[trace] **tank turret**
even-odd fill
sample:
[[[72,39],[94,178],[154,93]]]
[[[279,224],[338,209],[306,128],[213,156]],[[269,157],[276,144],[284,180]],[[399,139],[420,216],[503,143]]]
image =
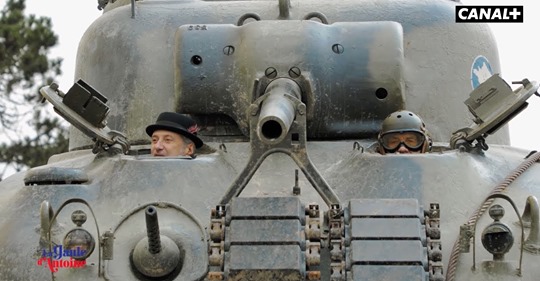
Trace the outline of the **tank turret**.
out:
[[[246,114],[247,107],[262,94],[270,81],[279,78],[290,78],[299,84],[307,110],[308,135],[310,139],[353,139],[375,136],[384,117],[394,111],[405,107],[423,116],[436,141],[448,141],[448,132],[468,123],[468,112],[462,103],[471,91],[471,67],[478,56],[485,58],[493,74],[500,72],[496,45],[487,25],[454,24],[455,1],[416,1],[412,3],[356,1],[333,3],[330,10],[325,2],[304,1],[297,5],[284,1],[254,1],[244,5],[229,4],[218,10],[219,2],[207,1],[176,2],[172,1],[147,1],[136,4],[133,13],[128,1],[110,8],[90,26],[81,40],[75,77],[80,77],[107,97],[115,107],[111,109],[108,122],[111,129],[124,132],[133,143],[144,143],[148,140],[140,128],[152,122],[161,111],[176,111],[194,115],[205,130],[200,132],[210,137],[226,136],[240,138],[249,136]],[[89,145],[87,138],[72,130],[69,149],[78,149]],[[491,139],[495,143],[508,144],[507,127]],[[178,16],[174,9],[198,11]],[[121,74],[122,80],[110,79],[110,73]],[[111,34],[126,34],[111,41]],[[469,42],[485,42],[472,46]],[[124,112],[139,112],[135,116]],[[132,77],[146,77],[143,81]]]

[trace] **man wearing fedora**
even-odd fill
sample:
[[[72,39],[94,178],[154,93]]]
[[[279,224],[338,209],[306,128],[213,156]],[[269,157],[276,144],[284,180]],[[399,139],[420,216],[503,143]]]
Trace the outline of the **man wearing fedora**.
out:
[[[146,127],[146,132],[151,138],[151,154],[154,156],[189,156],[193,157],[195,153],[195,149],[202,147],[203,141],[196,135],[199,129],[194,120],[187,116],[173,112],[163,112],[158,117],[156,123]]]

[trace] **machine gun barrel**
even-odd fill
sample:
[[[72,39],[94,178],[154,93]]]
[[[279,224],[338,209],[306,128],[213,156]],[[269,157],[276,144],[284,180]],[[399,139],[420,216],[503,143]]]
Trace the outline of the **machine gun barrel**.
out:
[[[257,126],[259,138],[263,141],[272,144],[281,142],[286,137],[295,118],[296,109],[292,98],[301,99],[301,89],[294,81],[284,78],[280,78],[271,82],[268,86],[264,94],[266,97],[261,104],[261,108]]]
[[[161,250],[161,242],[158,222],[157,211],[154,206],[147,206],[145,213],[148,241],[148,249],[150,253],[155,254],[159,253]]]

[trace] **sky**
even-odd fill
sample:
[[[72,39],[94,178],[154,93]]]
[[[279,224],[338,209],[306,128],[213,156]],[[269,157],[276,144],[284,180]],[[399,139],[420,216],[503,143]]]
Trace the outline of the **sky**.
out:
[[[521,80],[525,78],[540,82],[540,49],[536,43],[539,33],[534,28],[540,26],[540,0],[463,0],[462,3],[466,5],[524,5],[524,23],[493,23],[489,25],[497,41],[500,58],[502,78],[508,82]],[[51,57],[63,57],[63,74],[59,80],[60,89],[69,89],[73,83],[76,55],[78,43],[84,32],[91,24],[97,18],[103,13],[97,9],[98,0],[26,0],[27,8],[27,14],[50,17],[52,21],[54,30],[59,37],[59,45],[52,50]],[[533,96],[528,99],[529,107],[511,121],[509,125],[510,131],[511,145],[522,148],[532,150],[540,149],[540,142],[535,136],[535,130],[539,126],[534,122],[540,119],[540,97]],[[0,0],[1,7],[5,6],[6,0]]]

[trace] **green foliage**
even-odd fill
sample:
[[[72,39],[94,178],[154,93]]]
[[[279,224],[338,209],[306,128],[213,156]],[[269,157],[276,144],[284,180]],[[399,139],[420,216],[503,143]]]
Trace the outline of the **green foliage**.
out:
[[[58,58],[52,59],[48,57],[49,50],[58,43],[58,38],[52,29],[51,18],[37,17],[33,15],[25,16],[25,0],[8,0],[0,15],[0,162],[6,163],[19,170],[25,167],[32,167],[45,164],[48,159],[52,154],[67,151],[68,144],[66,128],[56,117],[44,113],[44,107],[39,103],[40,97],[39,88],[53,82],[55,77],[61,74],[61,68],[62,59]],[[21,130],[21,126],[26,123],[34,130]],[[0,169],[0,179],[3,173]]]
[[[26,136],[8,145],[6,144],[0,144],[0,159],[9,163],[15,170],[19,171],[26,167],[33,167],[45,164],[48,158],[52,155],[67,151],[68,147],[68,140],[65,136],[64,129],[59,123],[59,119],[44,118],[44,120],[34,124],[37,129],[37,136],[32,137]]]

